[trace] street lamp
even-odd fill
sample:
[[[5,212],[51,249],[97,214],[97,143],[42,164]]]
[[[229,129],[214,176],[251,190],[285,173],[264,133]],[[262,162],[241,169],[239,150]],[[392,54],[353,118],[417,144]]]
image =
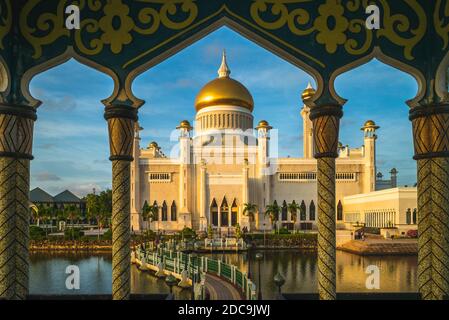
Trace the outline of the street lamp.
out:
[[[263,235],[264,243],[264,247],[266,247],[266,226],[265,228],[266,224],[264,221],[263,226]]]
[[[169,286],[170,292],[170,300],[175,300],[173,293],[173,286],[177,284],[177,280],[171,273],[170,275],[166,277],[165,281],[168,286]]]
[[[274,280],[273,278],[275,284],[278,288],[278,298],[279,300],[283,299],[281,291],[281,287],[285,284],[285,279],[279,272],[274,276]]]
[[[261,283],[261,263],[260,265],[262,258],[263,260],[263,254],[259,252],[260,253],[257,253],[255,257],[258,262],[258,300],[262,300]]]
[[[247,245],[247,251],[248,267],[247,275],[251,280],[251,254],[252,244],[250,243],[248,244]]]

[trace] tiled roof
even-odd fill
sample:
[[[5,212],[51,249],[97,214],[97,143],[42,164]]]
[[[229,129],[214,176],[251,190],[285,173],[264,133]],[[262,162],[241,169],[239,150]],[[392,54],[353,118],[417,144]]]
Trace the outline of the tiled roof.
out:
[[[39,202],[54,202],[54,198],[49,194],[40,188],[38,187],[30,191],[30,201],[34,203]]]
[[[65,190],[54,197],[54,201],[57,202],[79,202],[82,200],[68,190]]]

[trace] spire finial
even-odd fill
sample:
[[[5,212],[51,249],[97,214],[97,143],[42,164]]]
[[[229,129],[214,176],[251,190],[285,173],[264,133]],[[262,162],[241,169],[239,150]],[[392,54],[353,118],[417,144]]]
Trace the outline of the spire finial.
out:
[[[218,71],[219,78],[229,77],[229,76],[231,72],[227,64],[226,52],[227,51],[223,50],[222,59],[221,65]]]

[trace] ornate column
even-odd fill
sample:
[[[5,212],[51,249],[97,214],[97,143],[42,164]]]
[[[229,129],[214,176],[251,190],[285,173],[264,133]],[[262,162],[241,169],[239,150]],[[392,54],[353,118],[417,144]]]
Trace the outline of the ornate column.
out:
[[[416,107],[410,110],[410,120],[412,120],[415,151],[414,159],[417,160],[418,182],[418,215],[418,287],[423,299],[432,300],[449,298],[449,165],[449,104],[436,104]]]
[[[36,119],[36,113],[34,108],[28,106],[10,105],[0,103],[0,299],[25,299],[28,294],[29,287],[28,283],[29,273],[29,201],[30,161],[32,157],[33,126]]]
[[[338,145],[339,123],[342,116],[342,107],[338,105],[330,105],[328,106],[314,106],[311,111],[310,118],[313,122],[315,154],[314,155],[317,160],[317,191],[318,195],[317,199],[318,211],[318,287],[320,300],[331,300],[336,299],[336,242],[335,185],[335,160],[338,156],[337,149]]]
[[[110,159],[112,162],[112,263],[112,296],[114,300],[122,300],[129,299],[130,291],[130,163],[133,159],[132,154],[134,125],[137,120],[137,109],[128,106],[120,105],[110,105],[105,108],[105,118],[108,122],[110,149]]]

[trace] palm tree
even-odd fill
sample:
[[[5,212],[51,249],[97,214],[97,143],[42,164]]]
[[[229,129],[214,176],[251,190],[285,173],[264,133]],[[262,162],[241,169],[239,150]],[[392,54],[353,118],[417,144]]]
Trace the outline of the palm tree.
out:
[[[280,207],[275,203],[266,206],[265,215],[266,216],[268,215],[270,219],[272,225],[275,224],[275,223],[278,219],[280,211]],[[275,225],[276,229],[277,231],[277,227]]]
[[[72,240],[74,240],[74,222],[79,216],[79,212],[78,208],[74,205],[69,205],[64,207],[64,216],[69,220],[70,220],[72,226],[71,228]]]
[[[294,225],[294,231],[295,229],[297,218],[297,213],[299,209],[300,211],[300,207],[294,200],[293,202],[288,204],[288,211],[290,212],[292,221],[293,221]]]
[[[256,204],[248,203],[244,203],[243,215],[248,216],[251,223],[252,222],[254,221],[255,214],[257,211],[257,206]]]
[[[144,221],[148,221],[147,228],[148,229],[151,223],[151,222],[155,221],[158,213],[158,206],[156,205],[149,205],[147,201],[145,201],[143,206],[142,209],[142,213],[143,219]]]

